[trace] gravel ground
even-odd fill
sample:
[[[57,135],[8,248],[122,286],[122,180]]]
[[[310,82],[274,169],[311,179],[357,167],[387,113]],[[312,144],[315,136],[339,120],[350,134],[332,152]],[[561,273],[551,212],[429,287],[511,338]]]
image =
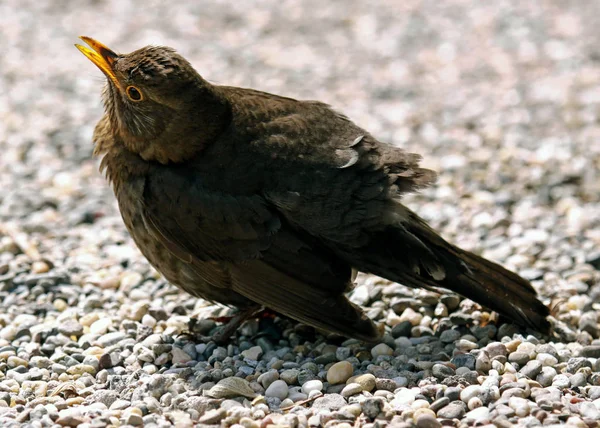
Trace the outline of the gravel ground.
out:
[[[597,426],[600,412],[600,37],[597,27],[599,1],[416,1],[362,2],[358,0],[306,1],[206,1],[176,5],[172,2],[3,0],[0,4],[0,190],[0,426],[189,426],[195,423],[241,427],[461,426],[493,424]],[[228,347],[200,341],[219,324],[208,318],[228,312],[187,296],[160,278],[140,255],[122,225],[111,190],[97,171],[98,160],[91,158],[91,132],[101,113],[102,75],[72,45],[82,33],[124,52],[152,43],[174,46],[211,81],[254,87],[296,97],[323,100],[337,107],[381,139],[424,154],[426,165],[441,172],[438,185],[407,201],[449,239],[507,265],[533,281],[545,302],[555,304],[557,337],[545,338],[512,327],[487,323],[491,314],[469,300],[410,289],[362,275],[352,298],[389,327],[387,336],[376,347],[324,335],[281,318],[248,321]]]

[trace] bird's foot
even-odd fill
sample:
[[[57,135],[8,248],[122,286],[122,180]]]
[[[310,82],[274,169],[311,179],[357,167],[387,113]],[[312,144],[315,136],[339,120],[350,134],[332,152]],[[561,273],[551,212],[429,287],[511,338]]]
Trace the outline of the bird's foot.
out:
[[[211,336],[201,337],[202,341],[213,341],[218,344],[224,344],[228,343],[231,337],[243,322],[249,319],[263,314],[263,312],[269,312],[260,306],[253,306],[243,310],[241,310],[233,316],[215,317],[210,317],[213,321],[226,323],[220,329]]]

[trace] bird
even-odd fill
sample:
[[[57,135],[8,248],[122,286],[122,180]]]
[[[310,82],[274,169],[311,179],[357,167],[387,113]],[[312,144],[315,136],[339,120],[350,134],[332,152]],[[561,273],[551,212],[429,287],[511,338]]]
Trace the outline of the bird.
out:
[[[239,309],[237,323],[264,308],[323,331],[370,342],[381,340],[383,329],[347,298],[360,271],[411,287],[452,291],[485,306],[523,327],[547,334],[550,328],[549,311],[527,280],[491,261],[449,243],[401,201],[405,194],[426,188],[436,181],[436,173],[420,166],[421,156],[377,139],[347,117],[323,102],[298,100],[253,89],[214,84],[203,78],[185,58],[169,47],[146,46],[127,54],[119,54],[90,37],[79,37],[89,46],[74,45],[107,76],[102,96],[105,112],[93,130],[94,155],[103,156],[99,166],[112,186],[124,224],[144,257],[170,282],[194,296]]]

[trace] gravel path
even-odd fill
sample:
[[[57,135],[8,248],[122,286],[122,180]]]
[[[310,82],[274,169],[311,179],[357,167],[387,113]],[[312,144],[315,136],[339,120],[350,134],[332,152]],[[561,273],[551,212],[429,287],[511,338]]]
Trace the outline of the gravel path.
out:
[[[246,427],[459,426],[493,424],[597,426],[600,414],[600,37],[598,30],[599,1],[415,1],[362,2],[358,0],[306,1],[205,1],[174,6],[173,1],[0,1],[0,287],[0,426],[189,426],[195,424]],[[91,133],[101,114],[101,75],[72,45],[82,33],[124,52],[152,43],[174,46],[211,81],[254,87],[296,97],[326,100],[380,138],[425,155],[425,165],[441,172],[437,186],[409,199],[409,204],[452,241],[505,264],[531,279],[547,303],[556,302],[557,338],[542,338],[506,325],[486,324],[491,315],[468,299],[411,290],[373,277],[361,276],[352,299],[368,308],[370,316],[387,324],[389,334],[374,347],[321,334],[283,319],[254,320],[243,325],[236,340],[224,347],[198,340],[217,326],[208,317],[228,312],[178,292],[150,269],[124,230],[111,191],[97,170],[98,160],[91,158]]]

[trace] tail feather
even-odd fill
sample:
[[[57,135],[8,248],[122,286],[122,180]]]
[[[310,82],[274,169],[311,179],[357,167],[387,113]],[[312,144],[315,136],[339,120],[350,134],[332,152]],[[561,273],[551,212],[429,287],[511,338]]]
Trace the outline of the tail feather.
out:
[[[464,296],[507,317],[515,323],[548,334],[551,325],[547,319],[550,310],[537,297],[536,291],[527,280],[495,263],[450,244],[442,238],[414,213],[401,206],[403,211],[401,216],[403,220],[381,233],[374,235],[368,246],[362,248],[359,255],[354,252],[350,255],[353,266],[359,269],[411,287],[433,289],[446,288]]]

